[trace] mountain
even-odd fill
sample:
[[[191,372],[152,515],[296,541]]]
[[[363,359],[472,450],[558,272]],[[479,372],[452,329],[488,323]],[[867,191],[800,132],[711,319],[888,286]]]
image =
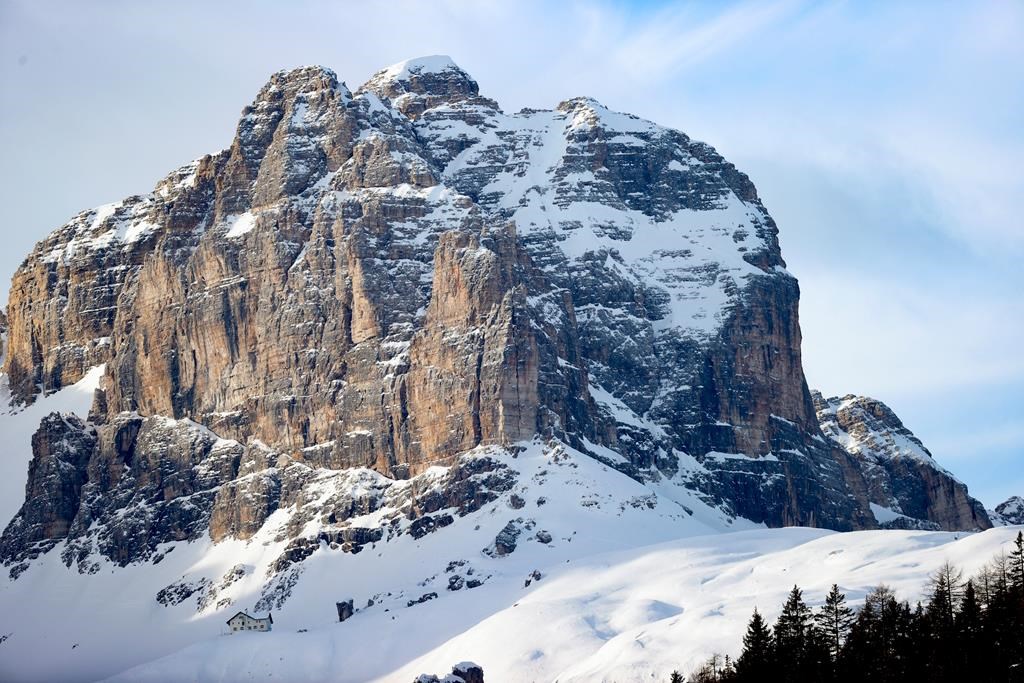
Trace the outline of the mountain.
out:
[[[81,643],[94,662],[75,676],[103,676],[190,643],[231,609],[274,610],[277,625],[354,596],[378,617],[486,586],[498,600],[554,563],[730,530],[798,525],[842,530],[881,528],[973,530],[992,526],[985,511],[882,404],[866,398],[824,399],[809,392],[801,365],[798,281],[785,270],[774,223],[749,179],[706,144],[583,97],[507,115],[448,57],[427,57],[385,68],[353,92],[329,70],[311,66],[275,74],[243,113],[231,147],[173,171],[151,193],[83,212],[39,243],[15,275],[9,298],[3,388],[12,405],[0,424],[12,434],[31,426],[31,453],[5,462],[5,479],[25,485],[25,501],[0,538],[0,558],[10,578],[2,604],[44,614],[85,613],[29,600],[62,581],[90,594],[71,601],[85,611],[121,589],[145,606],[121,616],[132,654],[111,651],[72,623],[48,631],[48,639]],[[24,645],[47,620],[16,629],[0,659],[25,678],[68,677],[64,658],[26,664]],[[140,642],[137,627],[148,619],[160,633],[160,643]],[[87,390],[95,390],[89,409],[63,407]]]
[[[994,525],[999,526],[1020,525],[1024,524],[1024,498],[1017,496],[1013,496],[996,506],[994,510],[988,513]]]
[[[871,508],[875,518],[885,528],[906,528],[959,529],[984,528],[989,524],[988,514],[980,503],[969,496],[966,486],[937,464],[923,444],[883,402],[874,399],[850,395],[825,399],[819,392],[811,392],[823,433],[859,461],[859,468],[867,482]]]

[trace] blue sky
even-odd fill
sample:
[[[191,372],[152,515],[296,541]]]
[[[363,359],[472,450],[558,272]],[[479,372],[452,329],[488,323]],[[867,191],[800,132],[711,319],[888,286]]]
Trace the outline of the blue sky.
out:
[[[328,64],[353,88],[379,67],[416,55],[450,53],[507,110],[552,106],[573,95],[591,95],[612,108],[635,113],[709,142],[750,175],[780,228],[784,257],[801,282],[805,364],[809,382],[828,394],[863,393],[887,401],[941,461],[989,506],[1024,490],[1024,178],[1024,3],[1016,2],[630,2],[241,3],[0,1],[0,203],[4,208],[0,276],[5,282],[35,241],[79,210],[149,189],[167,170],[229,144],[239,112],[274,70],[310,63]]]

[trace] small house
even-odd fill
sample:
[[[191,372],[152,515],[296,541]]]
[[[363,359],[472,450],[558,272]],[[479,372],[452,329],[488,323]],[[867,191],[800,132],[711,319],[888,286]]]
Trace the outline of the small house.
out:
[[[229,619],[227,623],[232,632],[245,631],[261,631],[266,632],[272,630],[273,621],[271,613],[268,613],[267,617],[263,618],[254,617],[244,612],[239,612]]]

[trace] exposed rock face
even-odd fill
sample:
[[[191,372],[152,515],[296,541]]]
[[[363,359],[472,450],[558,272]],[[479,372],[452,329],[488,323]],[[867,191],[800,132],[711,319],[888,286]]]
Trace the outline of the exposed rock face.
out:
[[[966,486],[937,464],[921,442],[884,403],[871,398],[849,395],[839,398],[824,399],[819,392],[814,392],[815,405],[824,434],[840,445],[857,460],[868,485],[868,492],[875,516],[883,526],[901,527],[930,526],[943,529],[985,529],[992,525],[982,505],[968,495]]]
[[[482,237],[458,231],[443,234],[435,251],[433,289],[422,328],[414,337],[410,348],[409,409],[412,425],[420,435],[419,447],[423,453],[459,453],[482,443],[510,443],[531,438],[538,430],[538,349],[527,306],[525,285],[520,284],[524,273],[513,233]]]
[[[80,570],[90,570],[88,557],[96,551],[120,564],[149,558],[161,543],[192,539],[206,533],[216,490],[236,476],[243,448],[239,443],[219,439],[206,429],[187,420],[177,421],[162,417],[120,416],[97,431],[73,416],[51,415],[45,419],[33,439],[34,457],[30,468],[25,504],[0,538],[5,563],[19,562],[36,554],[34,542],[68,540],[62,555],[67,564],[78,561]]]
[[[24,504],[0,540],[0,554],[6,560],[33,557],[47,550],[67,535],[78,510],[83,486],[87,479],[86,465],[96,443],[96,432],[75,416],[53,413],[44,418],[32,439],[33,454]]]
[[[1019,525],[1024,524],[1024,498],[1017,496],[1013,496],[997,506],[994,511],[990,511],[989,514],[994,524],[1002,526],[1009,525]]]
[[[152,248],[159,214],[165,207],[156,197],[188,169],[181,169],[161,184],[153,195],[130,197],[119,203],[83,212],[39,243],[13,277],[7,313],[9,333],[4,371],[8,374],[13,395],[21,401],[31,400],[39,389],[50,391],[80,379],[87,369],[109,359],[112,327],[118,310],[118,297],[124,284],[138,269],[146,252]]]
[[[495,539],[495,554],[498,556],[504,556],[513,553],[517,546],[517,540],[521,533],[521,530],[515,521],[510,521],[499,533]]]
[[[24,505],[0,538],[0,555],[16,577],[30,559],[66,540],[62,560],[84,572],[96,571],[94,554],[102,555],[121,565],[148,559],[159,561],[159,547],[165,543],[196,540],[208,534],[214,540],[251,537],[277,508],[293,508],[287,532],[294,539],[278,562],[279,572],[311,555],[323,543],[353,553],[388,536],[406,533],[418,538],[454,522],[452,514],[465,515],[496,499],[514,485],[515,478],[504,465],[484,455],[467,455],[440,475],[433,473],[398,482],[366,469],[336,470],[310,467],[253,441],[247,448],[235,441],[220,439],[207,429],[186,419],[121,415],[97,430],[74,416],[54,413],[45,419],[33,439],[33,456]],[[368,528],[352,525],[349,520],[373,513],[381,515],[376,527]],[[310,521],[323,530],[310,538],[301,534]]]
[[[446,675],[442,678],[431,674],[422,674],[415,679],[414,683],[484,683],[484,675],[482,667],[472,662],[463,662],[454,666],[451,674]]]
[[[38,543],[66,539],[65,560],[86,568],[92,551],[123,563],[154,556],[165,540],[250,538],[277,509],[295,509],[281,571],[328,543],[353,552],[396,533],[427,534],[514,486],[514,477],[483,458],[461,456],[474,448],[539,438],[571,445],[641,481],[669,477],[686,484],[710,504],[758,522],[852,529],[878,526],[872,503],[947,529],[987,526],[985,514],[948,473],[911,459],[876,456],[823,438],[801,366],[797,281],[785,271],[774,225],[749,179],[703,142],[578,97],[551,110],[505,114],[447,57],[409,61],[381,71],[353,94],[329,69],[310,67],[275,74],[243,113],[230,148],[174,171],[150,194],[82,213],[40,243],[15,275],[9,309],[9,348],[4,365],[15,401],[24,402],[80,378],[87,368],[106,362],[106,374],[88,425],[54,416],[40,430],[25,506],[3,536],[4,563],[21,563]],[[383,508],[399,526],[358,527],[347,521]],[[320,519],[323,537],[304,537],[303,522]]]

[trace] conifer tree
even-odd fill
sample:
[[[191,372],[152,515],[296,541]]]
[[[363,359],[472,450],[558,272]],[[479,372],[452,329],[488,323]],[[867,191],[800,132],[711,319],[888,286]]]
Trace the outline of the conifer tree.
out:
[[[670,676],[669,683],[684,683],[684,678],[678,670],[674,670]]]
[[[972,581],[969,579],[966,585],[965,594],[960,607],[957,617],[957,622],[958,630],[961,636],[972,638],[980,635],[981,625],[981,610]]]
[[[973,581],[969,580],[966,585],[965,593],[956,619],[957,635],[959,640],[958,645],[961,654],[957,662],[961,675],[977,671],[979,666],[983,665],[981,649],[982,643],[982,616],[981,609],[976,596]]]
[[[997,594],[1004,593],[1009,589],[1011,569],[1010,568],[1010,560],[1004,550],[1000,550],[993,558],[990,562],[988,566],[992,576],[992,593]]]
[[[874,607],[867,600],[857,614],[840,655],[839,662],[837,666],[837,678],[841,681],[856,681],[871,680],[870,676],[866,675],[866,665],[871,662],[873,633],[873,624],[875,620]]]
[[[773,651],[773,638],[770,630],[760,613],[755,608],[743,639],[743,650],[736,663],[736,673],[738,681],[764,681],[772,678],[774,662]]]
[[[980,607],[985,608],[991,603],[996,590],[996,578],[990,563],[982,568],[973,580],[974,589],[976,593],[977,599]]]
[[[927,667],[927,658],[929,653],[928,642],[928,634],[924,609],[921,602],[917,602],[915,609],[908,613],[910,624],[907,642],[908,651],[906,655],[908,670],[916,673],[923,672]]]
[[[867,604],[871,604],[876,618],[870,625],[873,631],[873,657],[879,665],[881,670],[885,673],[891,666],[891,662],[896,645],[898,628],[898,604],[896,600],[894,591],[889,587],[883,584],[872,590],[865,599]]]
[[[722,683],[734,683],[736,679],[736,674],[735,663],[727,653],[724,657],[724,662],[722,670],[719,673],[719,681]]]
[[[837,584],[833,584],[825,602],[814,617],[815,624],[824,635],[831,660],[835,662],[849,632],[854,620],[854,612],[846,605],[846,596],[839,591]]]
[[[782,680],[800,681],[808,679],[806,668],[808,664],[807,657],[809,634],[811,626],[811,611],[803,600],[801,591],[795,584],[785,603],[774,628],[775,642],[775,654],[780,662],[785,662],[786,666],[780,670]]]
[[[1018,591],[1024,591],[1024,532],[1019,531],[1014,542],[1015,547],[1009,556],[1010,573],[1009,582],[1011,587]]]

